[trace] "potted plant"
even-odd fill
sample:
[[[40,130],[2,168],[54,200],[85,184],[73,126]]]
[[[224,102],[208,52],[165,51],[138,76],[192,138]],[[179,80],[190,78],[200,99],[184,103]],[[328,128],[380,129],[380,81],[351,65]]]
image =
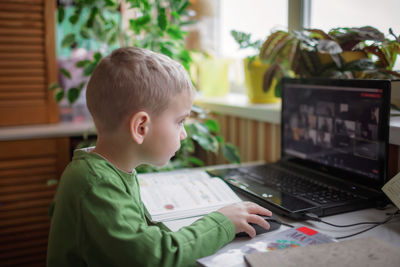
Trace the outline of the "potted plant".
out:
[[[274,95],[274,90],[264,90],[263,87],[264,85],[263,80],[264,74],[270,65],[260,59],[259,54],[262,45],[262,41],[260,40],[253,41],[251,35],[251,34],[246,33],[233,30],[232,29],[231,34],[238,44],[240,49],[244,49],[251,48],[258,53],[247,57],[243,60],[245,79],[246,92],[248,96],[250,102],[255,103],[274,103],[279,101],[279,98]]]
[[[265,85],[264,89],[268,89],[275,79],[279,80],[291,70],[296,77],[355,78],[370,79],[379,78],[392,79],[400,77],[400,73],[392,70],[398,54],[400,53],[400,38],[395,36],[390,28],[389,33],[395,37],[393,41],[387,38],[378,30],[370,26],[355,28],[334,28],[327,33],[318,29],[308,29],[301,31],[294,31],[290,32],[278,31],[271,34],[264,43],[261,48],[259,56],[262,60],[270,63],[271,65],[264,75],[264,81]],[[280,96],[280,84],[278,84],[276,90],[276,94]]]
[[[272,33],[265,41],[262,45],[257,56],[263,62],[269,65],[264,74],[263,79],[263,90],[267,92],[274,89],[275,95],[280,96],[280,81],[283,76],[298,77],[357,78],[373,79],[378,78],[392,79],[400,77],[400,73],[392,70],[398,54],[400,53],[400,35],[398,38],[390,28],[389,32],[393,39],[386,38],[380,31],[370,26],[355,28],[334,28],[327,33],[318,29],[307,29],[300,31],[277,31]]]

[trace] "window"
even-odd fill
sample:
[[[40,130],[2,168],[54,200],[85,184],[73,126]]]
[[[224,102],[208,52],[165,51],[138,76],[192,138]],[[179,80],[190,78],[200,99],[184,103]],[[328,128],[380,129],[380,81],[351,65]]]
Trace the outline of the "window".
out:
[[[382,0],[378,1],[374,0],[344,0],[328,1],[314,0],[311,4],[311,9],[310,28],[319,28],[326,31],[336,27],[357,27],[369,25],[375,27],[388,37],[389,33],[389,28],[392,28],[397,37],[400,35],[400,21],[398,17],[398,12],[400,9],[400,0]],[[398,56],[394,69],[396,70],[400,70],[400,60]]]
[[[235,30],[250,33],[252,34],[254,40],[265,40],[272,30],[276,28],[287,29],[288,21],[288,5],[287,1],[264,0],[250,0],[246,1],[240,0],[220,0],[219,11],[219,16],[220,16],[218,45],[219,53],[223,56],[228,57],[243,58],[247,55],[254,54],[254,51],[248,50],[239,51],[238,45],[233,38],[230,33],[231,30]]]
[[[311,27],[319,28],[326,31],[335,27],[357,27],[369,25],[375,27],[386,35],[391,27],[398,36],[400,33],[400,21],[398,17],[398,12],[400,9],[400,0],[382,0],[378,1],[374,0],[350,0],[322,1],[314,0],[311,4]]]
[[[311,0],[289,0],[285,1],[263,0],[249,0],[245,2],[241,0],[217,0],[217,11],[218,9],[213,27],[213,37],[214,47],[220,56],[231,58],[242,59],[248,55],[253,55],[257,52],[251,49],[239,50],[238,46],[230,33],[231,30],[243,31],[252,34],[253,40],[265,40],[268,35],[274,30],[281,29],[287,30],[289,23],[288,11],[291,6],[291,11],[297,13],[298,17],[304,16],[304,27],[311,28],[318,28],[327,31],[336,27],[357,27],[369,25],[376,28],[389,37],[389,28],[392,28],[396,36],[400,35],[400,20],[398,20],[398,10],[400,10],[400,0],[382,0],[378,2],[375,0],[339,0],[333,1]],[[230,81],[243,81],[241,73],[236,72],[234,75],[230,74]],[[399,57],[393,69],[400,70],[400,57]],[[237,87],[237,91],[243,90]],[[299,7],[303,6],[304,11]]]

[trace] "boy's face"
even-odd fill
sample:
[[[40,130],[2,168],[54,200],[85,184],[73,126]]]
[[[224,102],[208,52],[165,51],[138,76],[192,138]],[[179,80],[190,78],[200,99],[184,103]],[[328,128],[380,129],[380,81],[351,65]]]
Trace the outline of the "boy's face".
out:
[[[145,139],[143,145],[145,145],[145,159],[147,163],[158,166],[163,166],[173,157],[180,147],[180,141],[186,138],[187,135],[183,125],[184,119],[190,115],[193,99],[192,95],[188,91],[184,91],[173,97],[170,101],[168,108],[159,115],[151,117],[151,122],[148,134]]]

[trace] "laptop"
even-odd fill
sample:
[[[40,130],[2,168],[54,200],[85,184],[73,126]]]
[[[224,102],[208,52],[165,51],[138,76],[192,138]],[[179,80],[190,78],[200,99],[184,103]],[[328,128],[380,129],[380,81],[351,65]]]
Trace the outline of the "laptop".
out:
[[[390,102],[390,94],[391,84],[389,80],[299,79],[284,78],[282,82],[281,135],[281,159],[274,163],[219,169],[210,169],[207,173],[221,178],[236,191],[243,194],[255,202],[269,209],[275,213],[295,219],[304,219],[307,212],[321,217],[379,205],[384,198],[381,189],[387,179]]]

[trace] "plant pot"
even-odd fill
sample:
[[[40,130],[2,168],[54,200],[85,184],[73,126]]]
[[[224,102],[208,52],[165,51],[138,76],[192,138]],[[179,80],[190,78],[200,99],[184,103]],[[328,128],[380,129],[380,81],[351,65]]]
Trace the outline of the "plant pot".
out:
[[[276,103],[281,99],[275,96],[275,91],[276,79],[274,79],[271,86],[267,92],[263,92],[263,79],[265,71],[268,69],[269,65],[263,63],[258,59],[256,59],[249,64],[249,60],[246,58],[244,61],[244,69],[246,90],[250,103]]]
[[[231,60],[227,59],[217,58],[206,58],[198,62],[198,79],[197,81],[198,85],[198,89],[202,92],[204,96],[209,97],[217,97],[226,95],[230,89],[228,78],[229,67]]]

